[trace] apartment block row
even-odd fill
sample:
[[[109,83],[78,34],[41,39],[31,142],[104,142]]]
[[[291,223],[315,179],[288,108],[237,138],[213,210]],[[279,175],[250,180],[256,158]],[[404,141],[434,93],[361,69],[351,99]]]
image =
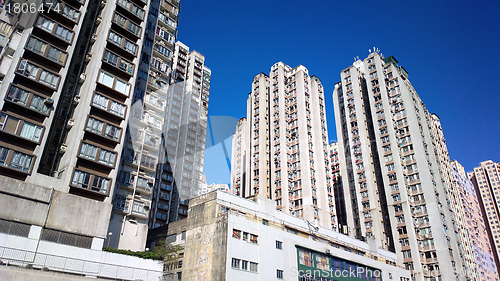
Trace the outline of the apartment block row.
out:
[[[7,263],[34,264],[42,254],[70,260],[78,259],[98,262],[95,258],[105,245],[121,249],[144,250],[148,230],[187,216],[187,199],[197,195],[201,188],[211,72],[203,55],[176,41],[180,3],[176,0],[59,0],[55,1],[5,1],[0,6],[0,180],[0,204],[6,208],[0,214],[0,260]],[[26,14],[23,9],[13,9],[14,5],[33,5],[37,7]],[[48,270],[72,271],[58,265]],[[82,269],[81,274],[90,274]]]
[[[398,263],[410,270],[413,280],[498,280],[498,254],[489,247],[489,240],[497,239],[494,225],[498,220],[493,201],[487,205],[488,214],[484,219],[479,215],[483,197],[491,196],[485,200],[494,201],[495,180],[498,172],[492,162],[474,170],[482,176],[474,182],[474,174],[468,175],[479,188],[474,189],[459,163],[450,159],[439,117],[429,112],[409,81],[408,73],[394,57],[384,57],[377,51],[341,71],[341,81],[335,84],[333,98],[338,142],[327,144],[328,139],[324,117],[324,94],[319,79],[313,76],[308,81],[307,70],[302,66],[292,69],[280,62],[274,65],[269,76],[261,73],[254,78],[247,105],[247,116],[238,122],[233,140],[231,186],[231,193],[247,198],[256,196],[275,200],[276,209],[364,241],[370,241],[378,247],[396,253]],[[482,169],[491,173],[486,176]]]
[[[276,209],[274,200],[256,196],[251,199],[246,199],[220,191],[213,191],[190,200],[189,207],[189,215],[186,219],[169,224],[166,235],[156,237],[180,248],[170,256],[166,266],[165,280],[346,280],[410,280],[410,272],[401,267],[396,266],[396,254],[373,247],[367,243],[325,228],[312,225],[304,220]]]

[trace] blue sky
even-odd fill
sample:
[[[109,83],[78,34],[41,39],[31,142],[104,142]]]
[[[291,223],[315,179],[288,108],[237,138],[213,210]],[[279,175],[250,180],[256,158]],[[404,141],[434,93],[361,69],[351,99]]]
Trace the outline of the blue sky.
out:
[[[205,55],[207,64],[212,70],[212,82],[210,96],[209,115],[240,118],[246,116],[246,101],[253,77],[260,72],[269,73],[270,68],[276,61],[282,61],[293,67],[302,64],[309,69],[310,74],[318,76],[325,87],[328,128],[330,141],[337,140],[331,94],[335,83],[340,80],[340,70],[352,65],[355,55],[365,59],[369,49],[375,46],[386,56],[394,55],[409,73],[410,80],[429,110],[440,117],[451,158],[459,161],[469,170],[486,160],[500,161],[500,25],[500,1],[393,1],[260,1],[225,1],[181,0],[181,6],[178,39]],[[207,154],[205,169],[209,182],[229,182],[229,177],[221,147],[214,146]],[[211,163],[209,158],[222,158]]]

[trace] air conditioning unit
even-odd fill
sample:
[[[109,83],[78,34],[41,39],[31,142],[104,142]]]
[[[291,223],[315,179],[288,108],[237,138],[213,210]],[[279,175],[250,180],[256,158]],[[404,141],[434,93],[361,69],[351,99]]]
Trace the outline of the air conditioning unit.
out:
[[[326,249],[325,252],[327,254],[331,254],[331,253],[330,249]]]
[[[87,53],[85,58],[85,62],[86,62],[90,61],[91,57],[92,57],[90,53]]]
[[[73,105],[77,105],[80,101],[81,99],[79,95],[76,95],[73,99]]]
[[[86,74],[84,73],[82,73],[79,78],[79,82],[82,83],[86,80]]]
[[[97,35],[95,34],[93,34],[90,40],[92,44],[93,43],[96,41],[97,37]]]
[[[108,0],[102,0],[100,4],[101,7],[104,7],[106,5],[107,1]]]
[[[67,150],[67,144],[65,143],[61,145],[59,152],[61,153],[65,153]]]
[[[96,20],[96,24],[98,24],[99,25],[102,21],[102,16],[99,15]]]
[[[73,119],[69,119],[67,123],[67,127],[70,128],[74,126],[74,120]]]
[[[52,105],[54,102],[55,101],[51,98],[46,98],[45,100],[45,104],[50,105]]]

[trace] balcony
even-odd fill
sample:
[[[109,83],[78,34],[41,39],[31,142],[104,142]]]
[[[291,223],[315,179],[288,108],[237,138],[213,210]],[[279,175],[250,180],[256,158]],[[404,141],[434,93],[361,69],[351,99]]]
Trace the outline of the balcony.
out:
[[[0,167],[8,169],[12,171],[20,172],[27,175],[31,173],[34,162],[35,157],[7,147],[0,146]]]
[[[138,130],[136,133],[135,137],[132,137],[132,142],[141,145],[143,144],[143,138],[144,140],[144,145],[150,149],[147,150],[158,151],[160,142],[160,137],[154,134],[148,133],[149,132],[144,133],[143,131]]]
[[[135,187],[136,192],[144,194],[149,195],[152,193],[152,189],[154,184],[154,179],[149,177],[143,176],[140,175],[137,179],[137,181]],[[125,189],[132,191],[134,190],[134,183],[136,175],[135,171],[134,173],[126,173],[121,186]]]
[[[78,157],[81,159],[85,159],[93,162],[97,164],[102,165],[108,168],[114,168],[116,161],[116,157],[117,153],[113,151],[97,146],[87,142],[82,142],[79,149]]]
[[[157,162],[157,157],[147,154],[147,151],[143,151],[143,153],[141,157],[141,164],[140,168],[148,171],[149,172],[154,173],[156,168]],[[138,151],[134,151],[136,152],[128,153],[129,154],[123,156],[124,160],[129,164],[134,167],[137,167],[137,161],[139,157],[140,152]]]
[[[40,95],[19,85],[11,85],[9,90],[5,97],[5,101],[23,107],[41,115],[48,116],[51,106],[51,100]]]
[[[121,128],[106,122],[102,120],[95,117],[89,116],[87,120],[85,131],[90,132],[97,135],[112,141],[116,143],[120,142],[122,132]]]
[[[131,76],[134,74],[134,69],[135,65],[133,63],[126,60],[122,58],[118,55],[108,50],[105,50],[103,58],[103,62],[104,62],[110,65],[128,75]],[[122,83],[128,84],[127,83],[122,81]]]
[[[28,141],[35,144],[39,144],[41,140],[44,131],[44,127],[29,122],[17,117],[3,113],[0,113],[0,132],[15,136]]]
[[[149,202],[147,202],[133,201],[132,206],[130,209],[131,201],[124,198],[116,198],[114,202],[114,209],[122,213],[129,214],[134,217],[145,218],[149,217],[148,216],[149,210]]]
[[[107,196],[109,191],[109,187],[111,186],[111,179],[106,177],[100,176],[90,172],[84,171],[79,169],[75,169],[73,175],[72,180],[70,184],[71,187],[77,188],[80,190],[87,191],[99,195]]]
[[[122,8],[135,17],[141,21],[144,19],[144,11],[142,8],[135,4],[127,0],[118,0],[117,2],[117,6]]]
[[[135,120],[143,124],[145,128],[148,127],[152,128],[153,130],[160,131],[162,130],[164,120],[153,112],[145,111],[147,112],[138,112],[134,117]]]
[[[21,60],[15,72],[17,74],[39,83],[53,90],[57,90],[59,83],[60,78],[59,75],[47,70],[44,68],[27,60]]]
[[[140,38],[141,32],[141,27],[134,23],[124,16],[117,12],[115,12],[113,17],[112,22],[113,23],[125,30],[136,40]]]
[[[121,103],[104,96],[104,95],[97,93],[99,92],[94,92],[94,94],[92,100],[92,106],[119,118],[124,119],[125,117],[126,111],[126,107],[125,105]]]
[[[58,0],[46,0],[42,3],[46,6],[47,10],[55,11],[60,14],[64,17],[69,20],[74,24],[78,23],[80,16],[80,12],[65,3]]]
[[[64,66],[67,58],[67,53],[60,49],[38,38],[31,36],[28,40],[27,45],[26,43],[25,49],[37,54],[54,62],[61,66]]]
[[[113,90],[114,93],[118,93],[120,94],[120,98],[129,97],[131,85],[130,84],[123,80],[118,78],[111,74],[107,72],[101,70],[98,77],[97,82],[102,85],[109,89]]]
[[[117,33],[111,30],[108,36],[108,42],[109,42],[121,49],[125,51],[127,55],[133,58],[137,53],[138,46],[136,44]]]
[[[56,22],[45,17],[46,16],[39,15],[34,25],[36,27],[50,34],[56,38],[60,40],[61,40],[67,44],[71,44],[72,43],[73,35],[74,35],[73,31]]]

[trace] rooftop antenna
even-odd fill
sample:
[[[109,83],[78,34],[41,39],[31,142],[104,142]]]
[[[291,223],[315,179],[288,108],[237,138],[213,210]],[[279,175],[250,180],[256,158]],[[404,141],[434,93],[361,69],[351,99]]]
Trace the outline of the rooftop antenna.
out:
[[[311,221],[306,220],[309,230],[313,235],[314,233],[319,231],[319,227],[316,226],[310,222]]]

